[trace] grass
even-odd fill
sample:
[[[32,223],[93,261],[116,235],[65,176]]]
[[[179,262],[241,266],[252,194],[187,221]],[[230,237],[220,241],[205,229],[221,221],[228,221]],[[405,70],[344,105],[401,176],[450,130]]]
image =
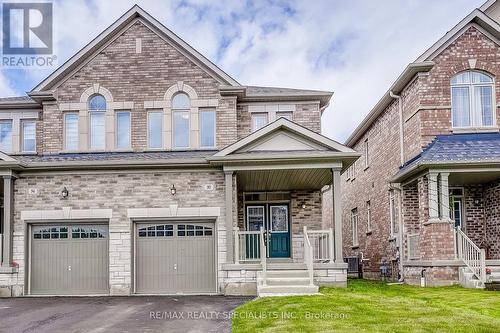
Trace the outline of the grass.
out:
[[[433,288],[423,288],[405,285],[390,285],[380,282],[361,280],[349,280],[347,288],[320,288],[321,295],[265,298],[253,300],[237,308],[233,322],[233,332],[363,332],[500,332],[500,292],[466,289],[457,286]]]

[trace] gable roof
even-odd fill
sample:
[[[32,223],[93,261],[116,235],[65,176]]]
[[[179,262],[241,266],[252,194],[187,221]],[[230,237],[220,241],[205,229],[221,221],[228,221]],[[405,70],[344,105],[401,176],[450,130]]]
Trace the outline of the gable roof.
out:
[[[464,134],[438,135],[421,153],[411,160],[406,163],[396,174],[395,179],[401,179],[415,172],[422,167],[449,165],[471,165],[500,163],[500,133],[477,133],[475,134]]]
[[[500,39],[500,26],[498,22],[494,20],[483,12],[495,4],[498,0],[487,1],[480,9],[475,9],[428,49],[412,63],[409,64],[379,101],[358,126],[351,134],[345,142],[346,145],[350,147],[354,146],[372,124],[378,117],[393,101],[391,94],[399,94],[404,88],[415,76],[418,72],[427,72],[432,69],[434,64],[433,59],[467,30],[470,26],[474,26],[480,30],[497,43]]]
[[[139,20],[163,38],[192,61],[198,65],[222,84],[233,86],[239,86],[239,83],[196,50],[157,20],[137,5],[135,5],[72,57],[36,86],[30,93],[34,93],[50,89],[63,79],[69,75],[82,64],[90,59],[111,41],[119,35],[122,30],[128,27],[137,20]]]
[[[355,151],[341,144],[322,135],[312,131],[285,118],[279,118],[279,119],[254,132],[242,139],[228,146],[207,159],[209,161],[213,163],[222,163],[226,161],[241,161],[245,160],[250,161],[267,160],[271,158],[276,161],[279,159],[285,160],[298,159],[343,159],[349,165],[361,155]],[[285,133],[286,137],[290,139],[292,143],[285,147],[274,148],[279,141],[268,143],[279,135]],[[297,140],[297,144],[293,144],[293,140]]]

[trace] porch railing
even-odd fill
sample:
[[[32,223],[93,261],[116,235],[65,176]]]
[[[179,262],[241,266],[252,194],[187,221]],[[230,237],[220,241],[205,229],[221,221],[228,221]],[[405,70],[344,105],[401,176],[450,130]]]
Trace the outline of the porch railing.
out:
[[[266,256],[267,251],[266,246],[266,242],[264,238],[264,230],[262,226],[260,229],[260,248],[261,258],[262,278],[262,284],[264,287],[267,283],[267,254]]]
[[[306,265],[308,272],[309,280],[309,284],[312,285],[314,284],[314,280],[313,259],[313,250],[308,234],[307,228],[308,227],[304,226],[304,262]]]
[[[257,262],[261,261],[261,253],[263,253],[261,247],[261,242],[263,231],[240,231],[238,227],[234,230],[235,238],[235,261],[238,265],[239,262]]]
[[[458,259],[463,261],[465,264],[472,272],[482,283],[486,281],[485,250],[478,247],[460,228],[456,228],[456,235],[457,251]]]
[[[408,259],[411,260],[420,259],[420,234],[407,234],[407,241],[408,255]]]
[[[305,239],[307,238],[311,247],[313,262],[332,262],[334,259],[334,246],[333,229],[323,230],[307,230],[307,226],[304,229],[304,244],[306,243]]]

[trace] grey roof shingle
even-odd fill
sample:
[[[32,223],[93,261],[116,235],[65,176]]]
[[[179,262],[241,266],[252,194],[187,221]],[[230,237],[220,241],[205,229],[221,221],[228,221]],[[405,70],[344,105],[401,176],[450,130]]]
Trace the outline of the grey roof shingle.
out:
[[[0,97],[0,103],[4,103],[21,102],[35,102],[31,97],[27,96],[17,96],[13,97]]]
[[[275,87],[253,86],[247,86],[246,92],[247,96],[292,96],[315,95],[330,95],[334,93],[327,91],[311,90],[299,89],[287,88]]]
[[[500,162],[500,133],[477,133],[473,134],[464,134],[438,135],[423,151],[423,152],[407,162],[399,171],[398,175],[404,174],[417,166],[424,165],[449,164],[461,164],[487,162]]]

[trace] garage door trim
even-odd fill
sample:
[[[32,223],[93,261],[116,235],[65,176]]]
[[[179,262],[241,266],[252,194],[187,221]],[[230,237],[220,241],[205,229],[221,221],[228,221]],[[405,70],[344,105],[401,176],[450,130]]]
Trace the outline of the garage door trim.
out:
[[[204,217],[193,217],[185,216],[187,217],[163,218],[136,218],[132,219],[133,224],[132,241],[133,246],[132,247],[132,282],[133,294],[138,295],[149,295],[146,293],[137,293],[137,239],[138,229],[143,225],[152,224],[150,225],[165,223],[181,224],[190,222],[200,224],[209,224],[213,226],[214,234],[213,233],[214,241],[214,280],[213,291],[201,293],[155,293],[150,295],[178,295],[182,294],[191,295],[214,295],[219,294],[218,289],[218,234],[217,217],[210,218]]]

